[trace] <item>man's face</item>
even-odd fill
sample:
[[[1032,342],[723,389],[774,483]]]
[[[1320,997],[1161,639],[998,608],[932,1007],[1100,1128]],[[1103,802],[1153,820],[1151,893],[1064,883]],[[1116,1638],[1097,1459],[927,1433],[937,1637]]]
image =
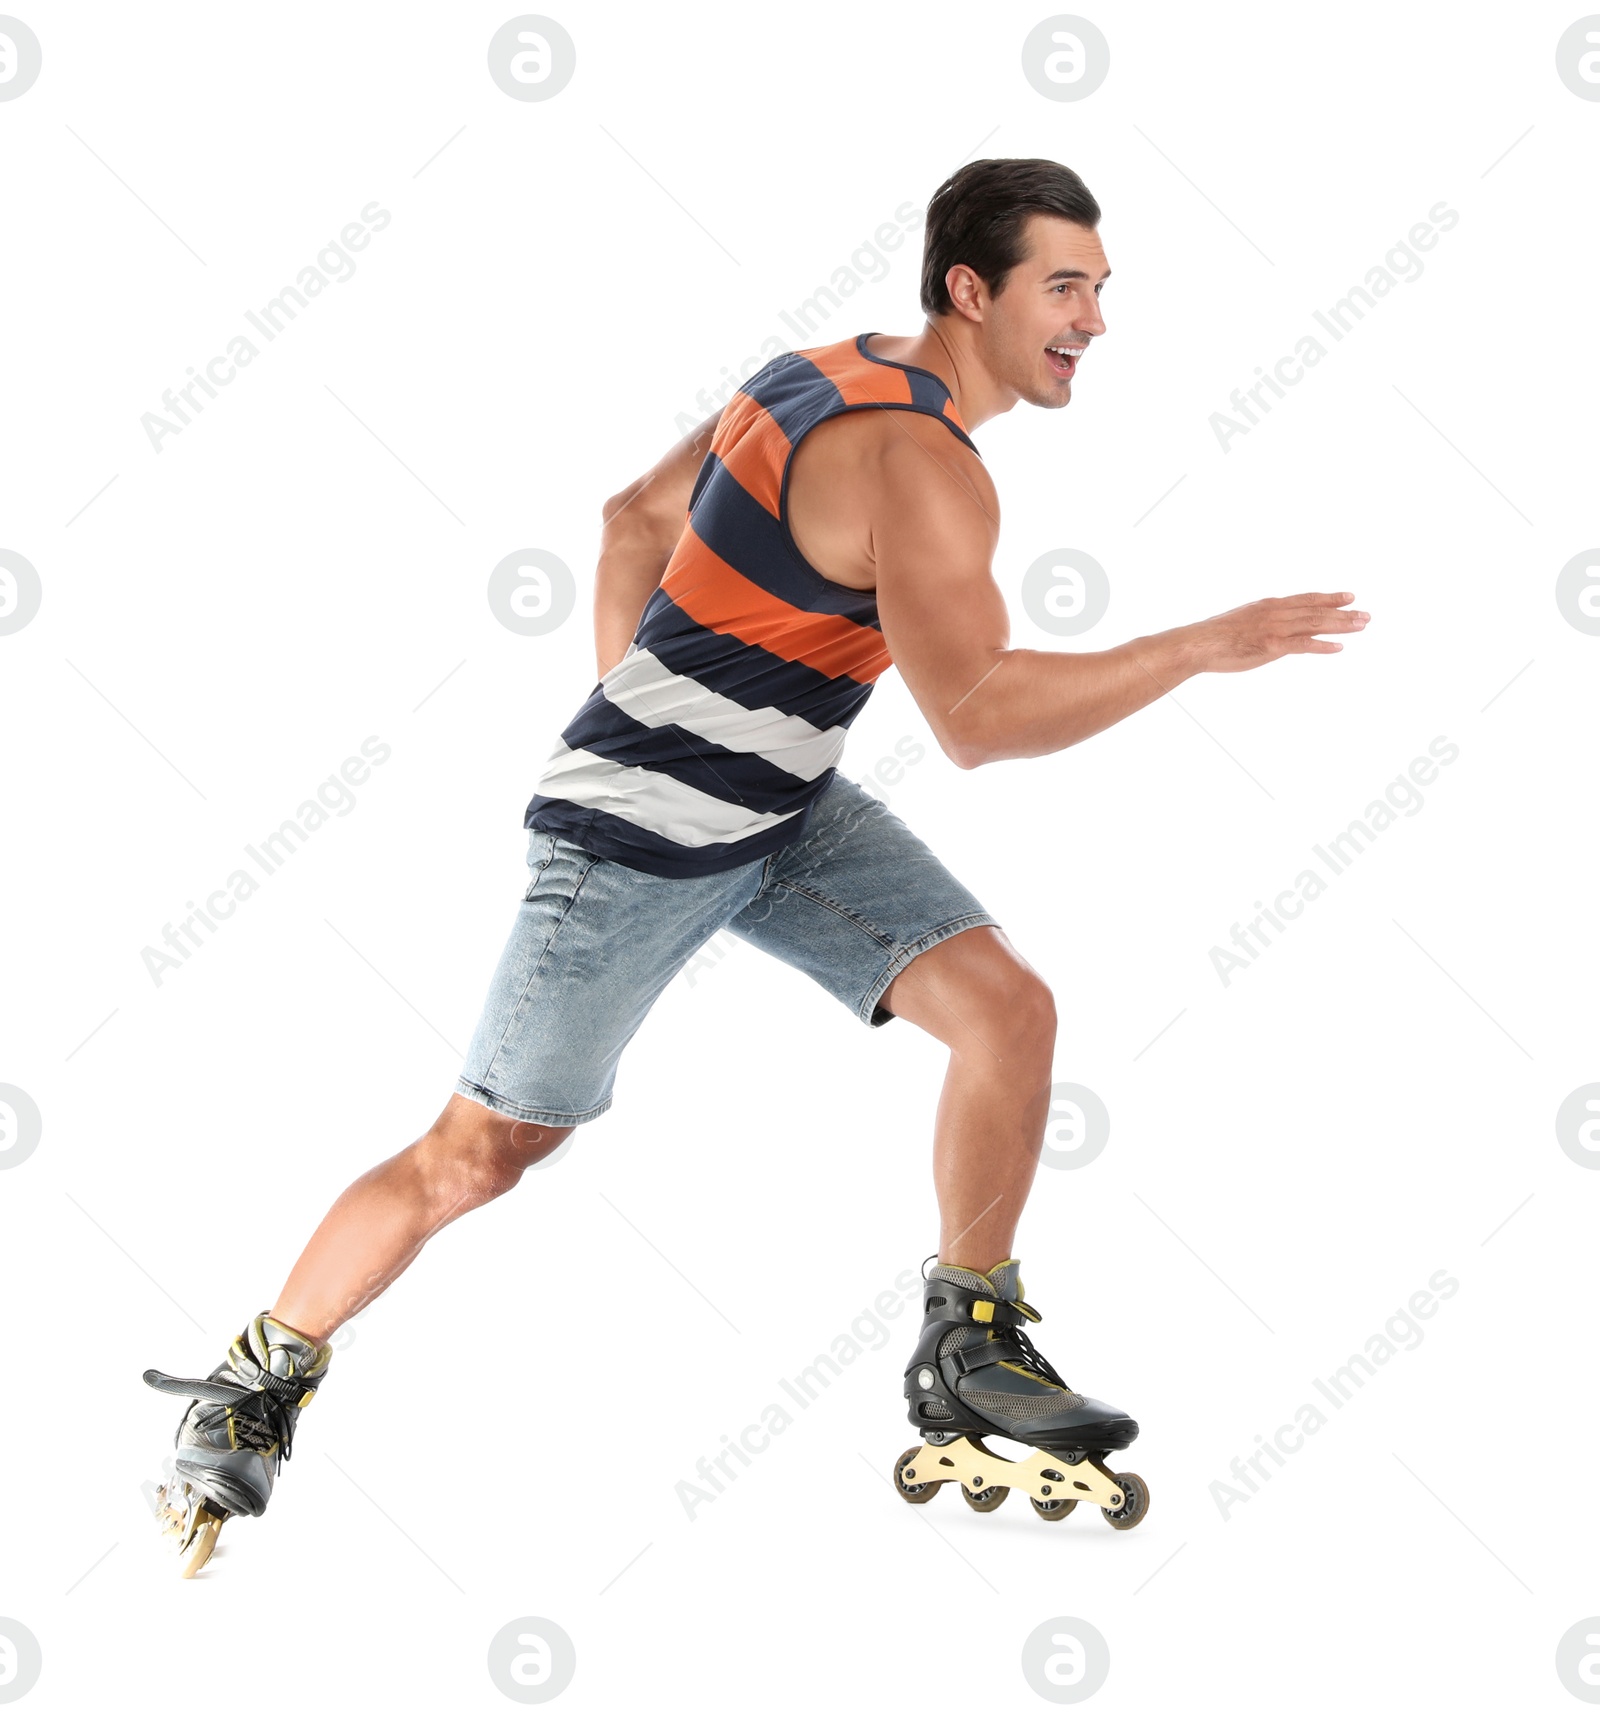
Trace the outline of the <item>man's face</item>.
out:
[[[1029,403],[1050,409],[1070,402],[1072,376],[1090,340],[1106,331],[1099,309],[1099,287],[1110,272],[1096,232],[1054,216],[1034,215],[1025,228],[1027,255],[1010,273],[998,297],[987,299],[982,341],[985,359],[994,377]]]

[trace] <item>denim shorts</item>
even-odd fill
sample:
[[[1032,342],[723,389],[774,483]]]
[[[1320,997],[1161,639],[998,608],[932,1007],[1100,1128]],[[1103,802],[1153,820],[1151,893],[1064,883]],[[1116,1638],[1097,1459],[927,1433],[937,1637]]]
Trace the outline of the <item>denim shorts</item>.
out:
[[[769,856],[711,876],[667,879],[594,855],[548,832],[529,831],[530,882],[493,979],[456,1092],[507,1116],[556,1127],[582,1124],[607,1111],[621,1054],[666,986],[711,936],[724,929],[804,972],[872,1027],[892,1019],[879,1000],[894,978],[917,956],[958,932],[998,923],[899,818],[854,782],[836,775],[818,799],[803,835]]]

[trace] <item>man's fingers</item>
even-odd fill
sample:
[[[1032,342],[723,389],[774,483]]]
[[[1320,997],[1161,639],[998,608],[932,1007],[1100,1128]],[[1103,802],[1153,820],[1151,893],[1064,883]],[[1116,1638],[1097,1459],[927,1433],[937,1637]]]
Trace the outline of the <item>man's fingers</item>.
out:
[[[1334,641],[1327,641],[1314,638],[1302,638],[1292,641],[1287,645],[1285,654],[1315,653],[1320,654],[1333,653],[1342,651],[1342,644]]]
[[[1364,628],[1371,616],[1366,612],[1322,607],[1308,608],[1284,612],[1274,619],[1294,634],[1354,631]]]
[[[1297,608],[1308,607],[1342,607],[1354,601],[1353,593],[1347,592],[1336,592],[1334,593],[1305,593],[1280,599],[1271,600],[1283,605]]]

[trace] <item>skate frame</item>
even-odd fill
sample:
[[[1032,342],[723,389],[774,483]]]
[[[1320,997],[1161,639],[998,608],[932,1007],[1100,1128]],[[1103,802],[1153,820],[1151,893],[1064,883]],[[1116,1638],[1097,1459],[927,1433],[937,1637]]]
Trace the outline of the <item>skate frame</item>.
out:
[[[214,1507],[180,1478],[171,1478],[157,1490],[157,1516],[163,1538],[179,1556],[181,1577],[193,1579],[208,1562],[215,1549],[219,1533],[229,1514]]]
[[[1074,1465],[1058,1455],[1036,1449],[1015,1463],[989,1451],[978,1438],[958,1437],[945,1444],[924,1443],[900,1473],[909,1485],[956,1480],[974,1494],[996,1485],[1019,1489],[1044,1502],[1088,1500],[1103,1509],[1116,1510],[1125,1503],[1122,1487],[1097,1459],[1088,1456]]]

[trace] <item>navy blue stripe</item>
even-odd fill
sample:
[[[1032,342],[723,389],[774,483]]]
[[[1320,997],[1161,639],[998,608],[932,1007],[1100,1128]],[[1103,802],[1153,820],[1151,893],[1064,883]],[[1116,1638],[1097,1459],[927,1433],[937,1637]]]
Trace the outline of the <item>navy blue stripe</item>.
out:
[[[635,639],[640,648],[650,650],[671,672],[692,678],[704,687],[751,709],[771,707],[802,718],[820,729],[849,724],[865,704],[873,686],[845,676],[830,677],[804,663],[792,662],[762,648],[700,625],[658,588],[648,603]]]
[[[655,728],[639,722],[597,692],[587,701],[561,735],[568,747],[585,749],[618,764],[648,768],[723,801],[761,812],[787,813],[813,792],[813,781],[790,774],[759,754],[729,750],[671,722]]]
[[[741,385],[740,391],[763,407],[793,445],[808,430],[823,418],[839,410],[845,403],[838,387],[809,360],[796,353],[790,353],[773,360]]]
[[[907,377],[913,405],[938,417],[944,417],[944,407],[950,396],[941,382],[934,376],[915,369],[907,368],[904,373]]]
[[[711,551],[762,590],[799,609],[812,613],[838,615],[864,627],[879,628],[875,595],[830,583],[793,551],[781,522],[745,491],[718,456],[712,455],[715,466],[690,517],[695,533]]]
[[[798,838],[803,831],[811,806],[773,828],[742,840],[695,847],[678,844],[614,816],[561,799],[536,794],[528,807],[524,827],[548,831],[595,855],[659,876],[684,878],[708,875],[761,859]],[[824,788],[832,773],[818,786]]]

